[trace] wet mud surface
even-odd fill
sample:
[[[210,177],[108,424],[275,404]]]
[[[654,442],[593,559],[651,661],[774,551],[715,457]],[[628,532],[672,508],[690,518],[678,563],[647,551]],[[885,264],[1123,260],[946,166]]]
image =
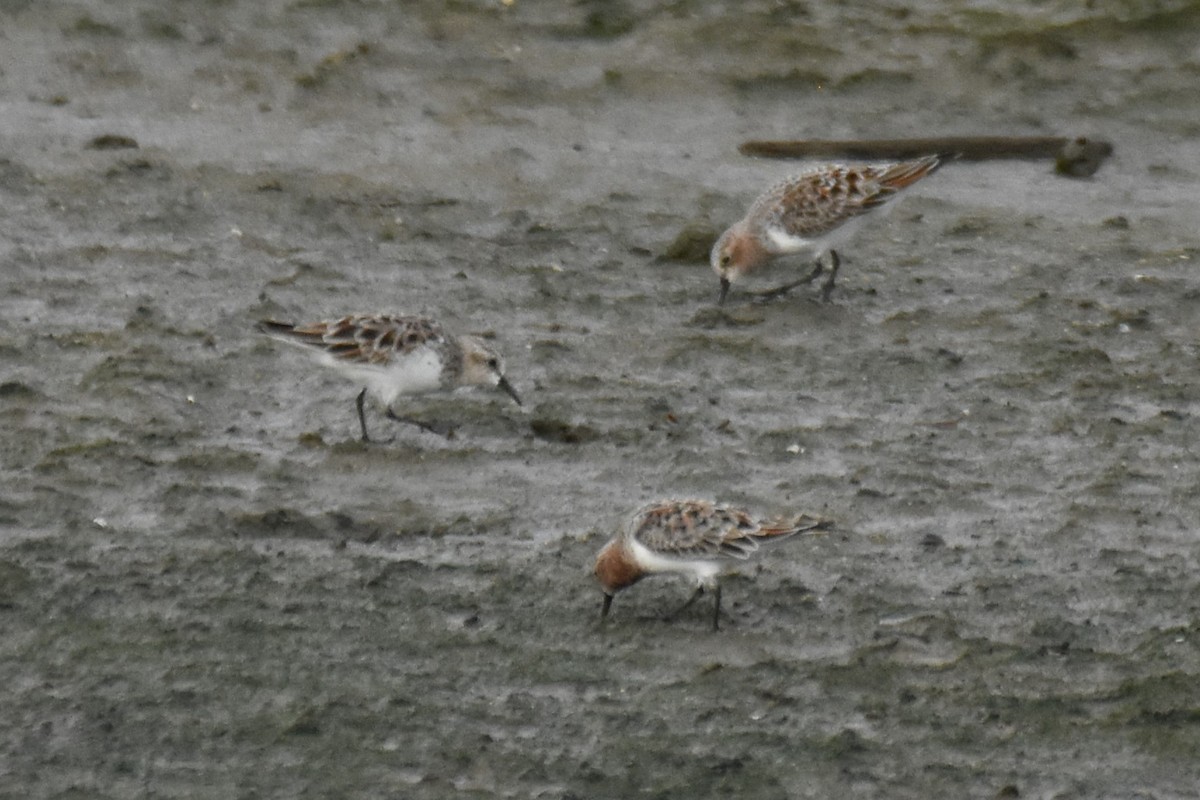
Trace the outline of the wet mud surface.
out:
[[[1187,798],[1200,786],[1200,646],[1197,194],[1200,189],[1194,3],[931,7],[868,4],[215,2],[190,4],[0,4],[0,328],[3,491],[0,495],[0,797],[312,797]],[[801,166],[737,156],[740,140],[1001,133],[1108,137],[1116,153],[1091,180],[1057,178],[1048,163],[949,164],[848,244],[831,304],[806,291],[771,305],[714,306],[716,278],[694,255],[770,181]],[[458,330],[494,335],[526,408],[484,391],[418,399],[405,412],[457,427],[452,440],[370,418],[393,444],[358,443],[353,387],[253,331],[258,318],[315,319],[359,311],[430,312]],[[703,603],[669,625],[659,619],[690,591],[675,579],[652,579],[619,596],[604,627],[590,559],[630,511],[656,497],[712,496],[768,514],[807,510],[837,519],[829,535],[780,543],[725,580],[723,631],[712,635]],[[744,288],[767,288],[808,265],[783,262]]]

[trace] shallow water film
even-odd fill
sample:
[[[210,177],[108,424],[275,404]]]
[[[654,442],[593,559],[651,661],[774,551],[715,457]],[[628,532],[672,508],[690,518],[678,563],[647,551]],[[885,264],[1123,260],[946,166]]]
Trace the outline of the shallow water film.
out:
[[[237,0],[186,3],[0,1],[0,796],[18,798],[677,798],[1192,798],[1200,796],[1200,275],[1199,5],[1194,2],[949,3]],[[1047,161],[948,162],[842,247],[839,284],[826,304],[813,286],[766,305],[748,299],[810,266],[787,258],[737,284],[721,309],[706,249],[765,186],[810,164],[741,157],[743,140],[987,134],[1107,138],[1115,151],[1091,179],[1061,178]],[[487,389],[415,397],[396,410],[455,428],[453,439],[367,415],[386,445],[359,442],[354,385],[254,331],[258,319],[317,320],[354,312],[423,312],[496,344],[525,406]],[[591,566],[596,551],[644,501],[689,496],[719,499],[767,516],[806,511],[835,519],[834,530],[765,549],[724,579],[721,632],[711,633],[706,602],[665,623],[692,588],[672,576],[647,580],[619,595],[604,626]]]

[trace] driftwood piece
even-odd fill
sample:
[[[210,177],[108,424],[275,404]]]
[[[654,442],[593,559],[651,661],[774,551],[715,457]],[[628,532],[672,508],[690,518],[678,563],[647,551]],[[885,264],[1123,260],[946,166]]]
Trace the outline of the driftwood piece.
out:
[[[1054,159],[1057,173],[1075,177],[1091,176],[1114,150],[1110,142],[1085,137],[1017,136],[950,136],[906,139],[837,140],[746,141],[738,149],[745,155],[778,158],[804,158],[811,157],[874,160],[907,159],[938,153],[948,158],[969,161],[996,159]]]

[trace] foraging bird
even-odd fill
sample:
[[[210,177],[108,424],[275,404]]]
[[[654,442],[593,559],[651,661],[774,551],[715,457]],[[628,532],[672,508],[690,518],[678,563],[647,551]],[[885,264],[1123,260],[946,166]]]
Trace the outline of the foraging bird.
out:
[[[670,572],[687,575],[695,581],[696,589],[687,602],[668,617],[673,618],[687,608],[708,588],[715,594],[712,623],[714,631],[719,629],[721,590],[718,578],[724,562],[747,559],[765,541],[776,541],[798,533],[816,533],[830,526],[830,521],[803,514],[792,519],[767,522],[756,519],[745,511],[701,500],[665,500],[648,505],[637,511],[621,532],[606,544],[597,555],[594,571],[604,593],[601,619],[607,617],[615,594],[651,574]]]
[[[869,212],[880,207],[902,190],[935,171],[941,163],[936,155],[917,160],[879,165],[825,165],[788,179],[768,189],[754,201],[745,217],[732,225],[718,238],[710,254],[710,263],[720,280],[719,304],[723,304],[732,284],[760,265],[786,254],[807,253],[816,258],[813,270],[805,278],[757,295],[764,299],[773,299],[801,285],[813,282],[823,271],[821,257],[828,251],[831,262],[829,275],[822,288],[822,298],[828,301],[840,263],[835,247],[850,237]]]
[[[302,346],[321,363],[365,386],[355,398],[363,442],[369,442],[363,407],[368,392],[383,405],[389,419],[417,425],[432,432],[440,432],[427,424],[395,414],[391,406],[401,396],[448,390],[467,385],[492,386],[505,391],[520,406],[522,401],[504,374],[504,363],[499,353],[478,336],[449,334],[436,320],[417,316],[366,315],[348,315],[339,319],[300,324],[265,320],[258,323],[259,330],[279,340]]]

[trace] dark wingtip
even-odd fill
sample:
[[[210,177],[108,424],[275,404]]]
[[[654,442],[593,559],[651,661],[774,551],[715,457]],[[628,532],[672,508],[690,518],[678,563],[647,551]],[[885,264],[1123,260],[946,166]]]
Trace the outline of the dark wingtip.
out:
[[[293,333],[295,326],[293,323],[284,322],[268,319],[257,321],[255,326],[258,331],[266,334],[283,333]]]
[[[823,534],[836,527],[835,520],[829,518],[807,513],[802,513],[793,520],[793,525],[798,533],[813,535]]]

